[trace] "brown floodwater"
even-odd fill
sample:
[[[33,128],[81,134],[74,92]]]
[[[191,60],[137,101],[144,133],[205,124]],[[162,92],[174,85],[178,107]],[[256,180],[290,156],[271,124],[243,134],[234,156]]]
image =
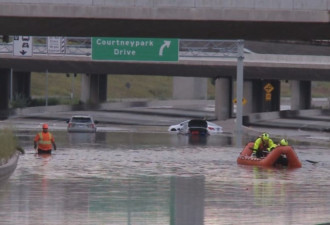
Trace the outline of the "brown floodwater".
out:
[[[294,142],[294,147],[303,165],[300,169],[267,169],[250,166],[238,166],[235,160],[242,149],[235,147],[235,139],[225,134],[210,136],[206,138],[194,138],[162,132],[142,131],[136,132],[98,132],[94,134],[69,134],[64,131],[54,131],[58,149],[50,156],[36,156],[32,148],[34,132],[28,131],[19,131],[17,135],[27,154],[20,156],[17,168],[10,178],[0,186],[0,224],[41,225],[77,224],[142,225],[204,225],[239,224],[317,224],[330,222],[330,146]],[[247,142],[250,137],[244,137],[243,141]],[[305,160],[311,160],[318,163],[312,163]]]

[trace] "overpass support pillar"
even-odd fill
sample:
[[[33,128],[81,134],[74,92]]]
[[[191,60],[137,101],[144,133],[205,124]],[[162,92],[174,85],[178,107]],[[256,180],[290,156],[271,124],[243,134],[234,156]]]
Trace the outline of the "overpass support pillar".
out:
[[[86,75],[82,75],[82,81],[81,96],[80,100],[84,103],[89,103],[96,104],[107,101],[107,74],[84,74]]]
[[[217,78],[215,82],[215,112],[217,120],[224,120],[230,118],[232,113],[232,79],[230,78]]]
[[[31,97],[31,90],[30,92],[31,86],[31,72],[20,72],[14,71],[13,74],[13,91],[12,89],[13,98],[23,98],[30,99]]]
[[[252,108],[252,112],[262,112],[279,111],[280,109],[280,81],[276,80],[254,80],[253,83],[253,88],[252,92],[253,98]]]
[[[208,80],[207,78],[203,78],[179,77],[173,77],[173,99],[199,99],[204,100],[202,99],[207,99],[207,84]]]
[[[290,80],[291,94],[291,110],[310,109],[311,107],[311,81],[298,81],[292,80],[291,82]]]
[[[9,104],[9,91],[10,73],[10,69],[0,69],[0,110],[3,111],[8,110]],[[5,113],[0,113],[0,119],[4,119],[8,118],[8,113],[4,112]]]

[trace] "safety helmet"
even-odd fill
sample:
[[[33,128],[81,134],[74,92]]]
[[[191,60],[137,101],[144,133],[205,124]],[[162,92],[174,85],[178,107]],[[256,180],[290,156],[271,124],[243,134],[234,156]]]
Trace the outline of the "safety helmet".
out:
[[[288,141],[286,139],[282,139],[280,142],[280,145],[283,146],[287,146],[288,145]]]
[[[47,125],[46,123],[42,125],[43,130],[44,129],[48,129],[48,123]]]
[[[268,141],[269,139],[269,134],[267,133],[263,133],[261,137],[263,139],[261,140]]]

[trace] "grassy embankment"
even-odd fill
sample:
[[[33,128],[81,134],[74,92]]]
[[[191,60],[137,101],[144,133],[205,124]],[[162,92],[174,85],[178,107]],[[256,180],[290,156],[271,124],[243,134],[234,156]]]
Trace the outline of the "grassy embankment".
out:
[[[162,76],[145,76],[123,75],[109,75],[107,85],[107,97],[108,101],[117,101],[123,99],[155,99],[164,100],[172,98],[172,77]],[[48,74],[48,97],[56,97],[60,99],[62,103],[71,103],[70,95],[73,89],[73,103],[78,103],[81,90],[81,75],[78,74],[74,79],[72,76],[68,77],[64,74]],[[47,82],[45,74],[34,73],[31,77],[31,95],[35,98],[44,98],[46,94],[46,90],[45,87]],[[211,84],[211,80],[209,80],[208,89],[208,98],[214,99],[214,85]]]
[[[109,75],[107,85],[107,97],[108,101],[119,101],[122,99],[155,99],[164,100],[172,98],[172,77],[162,76],[145,76],[123,75]],[[74,104],[78,103],[81,90],[81,75],[78,74],[74,79],[73,76],[67,77],[66,74],[56,74],[50,73],[48,76],[48,98],[57,98],[61,104]],[[31,77],[31,95],[35,98],[44,98],[46,94],[46,75],[43,73],[34,73]],[[330,83],[328,82],[312,82],[312,97],[329,97]],[[291,95],[290,87],[289,83],[283,81],[281,84],[281,97],[290,97]],[[208,99],[214,99],[215,93],[214,85],[211,83],[211,79],[209,79],[208,86],[208,94],[207,92]],[[73,99],[69,98],[73,89]]]
[[[0,152],[0,165],[1,165],[5,164],[10,157],[16,152],[18,145],[17,139],[16,138],[14,134],[12,129],[8,128],[5,128],[0,130],[0,141],[1,145]]]

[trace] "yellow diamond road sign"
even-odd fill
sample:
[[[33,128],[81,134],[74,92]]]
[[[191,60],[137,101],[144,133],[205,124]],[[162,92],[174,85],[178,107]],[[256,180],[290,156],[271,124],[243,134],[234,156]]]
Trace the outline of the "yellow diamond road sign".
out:
[[[243,96],[242,103],[244,106],[247,102],[247,101]],[[234,105],[235,104],[237,104],[237,100],[235,97],[233,100]]]
[[[264,86],[264,90],[267,92],[265,93],[271,93],[274,89],[274,87],[269,83],[268,83]]]
[[[271,101],[272,94],[270,93],[266,93],[265,98],[266,101]]]

